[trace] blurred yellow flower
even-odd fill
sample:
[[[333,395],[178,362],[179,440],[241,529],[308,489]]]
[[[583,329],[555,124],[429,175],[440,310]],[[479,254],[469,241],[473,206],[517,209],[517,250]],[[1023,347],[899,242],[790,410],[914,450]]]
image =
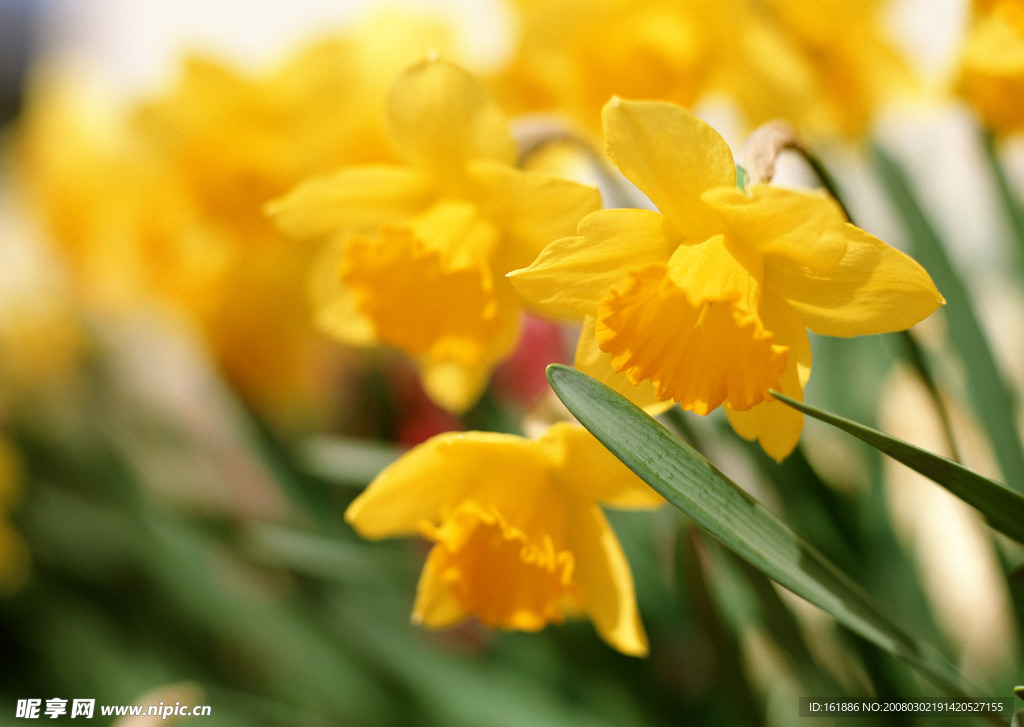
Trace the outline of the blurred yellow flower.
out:
[[[801,58],[809,76],[809,103],[799,106],[790,105],[789,99],[781,99],[772,115],[786,118],[806,132],[835,133],[856,136],[864,132],[882,102],[891,97],[909,93],[915,89],[917,80],[906,58],[886,31],[883,14],[890,3],[886,0],[765,0],[763,9]]]
[[[627,0],[569,0],[555,4],[538,0],[514,0],[510,3],[518,15],[518,44],[507,66],[492,79],[502,104],[513,111],[561,112],[586,128],[599,129],[601,106],[613,95],[666,100],[689,107],[708,95],[722,94],[735,101],[754,124],[780,114],[780,109],[802,109],[812,103],[811,75],[804,62],[774,25],[747,0],[660,0],[638,3]]]
[[[802,428],[802,415],[770,398],[771,388],[799,399],[810,372],[811,352],[805,327],[825,335],[851,336],[905,329],[924,318],[944,302],[926,272],[915,261],[847,222],[836,202],[823,195],[756,185],[747,191],[737,188],[734,161],[726,142],[710,127],[679,106],[657,102],[631,102],[615,99],[603,108],[608,154],[624,175],[644,191],[661,212],[638,209],[601,210],[583,219],[577,235],[552,242],[530,267],[509,274],[518,292],[541,312],[562,317],[586,317],[576,365],[645,405],[674,399],[684,408],[704,415],[724,403],[732,426],[745,438],[758,438],[766,452],[780,460],[794,448]]]
[[[879,0],[759,0],[660,0],[638,3],[627,0],[569,0],[556,4],[535,0],[512,0],[511,5],[518,13],[520,29],[518,44],[508,65],[493,79],[503,105],[516,111],[562,112],[587,128],[597,128],[600,107],[613,95],[668,101],[689,107],[705,99],[723,96],[737,105],[747,123],[753,126],[779,116],[808,133],[855,135],[863,131],[881,101],[889,94],[914,87],[909,65],[886,36],[880,18],[884,3]]]
[[[620,546],[598,504],[630,509],[651,509],[664,502],[581,427],[558,422],[535,441],[507,434],[475,432],[441,434],[418,446],[382,472],[346,511],[346,519],[367,539],[419,534],[433,542],[419,584],[412,620],[431,627],[444,628],[472,616],[488,627],[534,632],[572,616],[589,616],[603,640],[623,653],[638,656],[647,654],[647,641],[637,609],[631,572]]]
[[[387,98],[390,139],[407,166],[357,166],[305,183],[269,208],[282,228],[297,238],[340,236],[340,260],[325,286],[322,323],[338,339],[354,345],[386,344],[403,350],[418,361],[425,390],[438,404],[452,411],[462,411],[476,402],[496,364],[512,350],[519,332],[521,304],[503,274],[532,260],[550,239],[572,232],[581,218],[601,206],[597,190],[551,176],[514,169],[517,149],[505,119],[481,83],[460,67],[433,57],[414,66],[398,77]]]
[[[207,58],[195,57],[186,60],[174,85],[158,97],[123,108],[58,76],[39,79],[17,137],[21,177],[60,249],[69,257],[81,295],[90,306],[108,311],[159,303],[195,322],[229,378],[259,410],[277,423],[294,424],[324,414],[324,391],[339,365],[338,347],[318,333],[311,320],[306,284],[316,251],[286,239],[264,215],[263,203],[284,193],[307,176],[370,159],[392,159],[379,100],[396,74],[432,47],[447,47],[447,32],[443,27],[392,14],[371,18],[346,36],[310,44],[279,68],[260,75],[245,74]]]
[[[971,26],[961,54],[959,84],[960,92],[979,114],[986,127],[1002,134],[1024,130],[1024,0],[980,0],[975,2]]]

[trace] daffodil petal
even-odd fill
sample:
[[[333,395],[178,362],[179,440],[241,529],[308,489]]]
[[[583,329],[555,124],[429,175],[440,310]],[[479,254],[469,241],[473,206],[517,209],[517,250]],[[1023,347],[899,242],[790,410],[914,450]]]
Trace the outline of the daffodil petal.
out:
[[[576,515],[569,539],[569,550],[576,554],[574,577],[583,593],[583,607],[593,621],[600,636],[610,645],[626,655],[645,656],[649,650],[647,637],[639,616],[631,570],[615,534],[598,508],[592,507]]]
[[[845,337],[905,330],[929,315],[945,302],[926,271],[913,259],[853,225],[845,225],[847,248],[841,261],[831,270],[820,273],[784,258],[777,257],[765,260],[765,286],[789,304],[800,316],[807,328],[819,334]]]
[[[599,348],[596,338],[596,319],[592,316],[587,316],[583,323],[575,354],[575,367],[580,371],[601,382],[653,416],[659,415],[676,404],[672,401],[659,399],[650,381],[642,381],[635,385],[626,374],[615,370],[612,365],[612,356]]]
[[[469,365],[450,360],[434,359],[427,358],[419,362],[420,379],[424,390],[433,402],[446,411],[457,414],[467,411],[481,397],[489,382],[491,372],[490,368],[482,365]]]
[[[447,411],[458,415],[471,408],[480,398],[489,384],[495,365],[502,355],[483,358],[473,363],[463,363],[453,360],[425,358],[418,362],[422,386],[433,402]],[[514,347],[515,335],[503,340],[511,341],[502,347],[502,351],[507,354]]]
[[[304,182],[283,197],[267,204],[267,211],[286,234],[297,239],[315,238],[346,230],[366,230],[375,228],[381,224],[403,220],[411,216],[427,205],[431,197],[431,189],[427,178],[416,170],[384,165],[349,168],[334,174]]]
[[[719,214],[727,235],[760,252],[765,258],[780,257],[819,272],[826,272],[838,265],[846,250],[847,242],[845,234],[846,219],[838,204],[824,194],[802,192],[758,184],[745,193],[734,186],[711,189],[702,195],[702,201]]]
[[[735,186],[736,170],[731,152],[727,144],[714,129],[683,108],[669,103],[614,99],[604,106],[602,115],[608,156],[625,176],[646,194],[662,213],[666,215],[689,240],[702,240],[716,232],[717,218],[699,199],[706,190],[722,186]]]
[[[430,628],[441,629],[456,625],[472,615],[470,608],[457,599],[452,592],[451,579],[446,578],[450,553],[441,545],[435,545],[425,561],[417,587],[412,616],[413,623],[420,624]]]
[[[373,323],[359,311],[357,302],[351,291],[342,283],[339,268],[346,238],[337,236],[327,243],[314,261],[310,277],[310,293],[316,309],[315,320],[320,329],[342,342],[352,346],[367,347],[375,345],[377,341]]]
[[[602,208],[598,189],[546,174],[522,171],[490,160],[477,160],[469,164],[468,173],[477,185],[481,200],[486,200],[489,214],[502,231],[503,239],[497,266],[504,272],[527,265],[539,255],[545,246],[554,240],[575,234],[581,220],[587,215]]]
[[[456,505],[481,484],[482,476],[491,479],[530,477],[540,472],[529,440],[507,434],[480,432],[455,432],[438,435],[415,447],[382,471],[368,488],[355,499],[346,511],[345,519],[364,537],[373,539],[419,533],[424,523],[438,523],[451,512]]]
[[[583,500],[595,501],[608,506],[625,509],[649,509],[659,507],[664,503],[663,498],[641,480],[616,458],[587,430],[578,425],[563,422],[552,425],[543,435],[538,443],[547,450],[549,458],[561,464],[560,470],[567,475],[559,480],[562,488]]]
[[[399,154],[412,165],[428,172],[437,179],[446,180],[462,177],[466,163],[473,159],[489,159],[511,165],[515,162],[517,150],[506,119],[482,82],[458,66],[440,59],[426,59],[408,69],[394,82],[387,99],[387,107],[390,137]]]
[[[497,329],[492,336],[481,341],[482,345],[475,360],[464,361],[428,356],[418,360],[423,388],[435,403],[452,413],[462,413],[477,402],[489,383],[495,367],[513,351],[519,339],[521,323],[518,298],[507,280],[500,278],[494,281],[493,297],[496,304],[494,318],[498,323]]]
[[[725,410],[729,421],[736,433],[748,440],[757,440],[768,455],[779,462],[789,455],[798,443],[803,426],[803,415],[794,409],[772,398],[744,411],[737,411],[727,406]],[[789,306],[766,290],[762,300],[762,312],[765,323],[772,331],[777,342],[788,347],[786,366],[779,379],[778,391],[802,402],[803,391],[810,374],[812,353],[806,330],[799,318]]]
[[[669,258],[680,242],[678,234],[664,216],[649,210],[600,210],[585,217],[579,225],[579,236],[564,238],[551,243],[529,267],[511,272],[509,276],[515,288],[532,309],[550,316],[573,319],[586,315],[596,315],[599,302],[611,287],[624,279],[629,269],[638,265],[663,262]]]

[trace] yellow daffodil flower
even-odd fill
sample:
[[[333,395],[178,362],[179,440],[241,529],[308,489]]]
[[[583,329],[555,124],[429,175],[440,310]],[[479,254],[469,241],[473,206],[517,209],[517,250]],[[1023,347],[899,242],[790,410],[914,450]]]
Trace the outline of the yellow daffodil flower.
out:
[[[802,415],[770,398],[772,388],[799,399],[810,372],[811,352],[806,329],[837,337],[902,330],[924,318],[944,302],[926,272],[914,260],[847,222],[838,205],[824,195],[756,185],[745,191],[737,187],[735,166],[728,144],[710,127],[679,106],[657,102],[629,102],[616,99],[606,105],[603,113],[608,155],[625,176],[645,192],[660,212],[641,209],[602,210],[582,219],[577,235],[552,242],[530,267],[509,274],[518,292],[540,311],[552,315],[587,319],[577,354],[577,366],[645,405],[675,400],[684,408],[704,415],[724,403],[732,427],[745,438],[758,439],[768,454],[780,460],[794,449],[802,428]]]
[[[516,170],[516,146],[503,116],[479,80],[452,63],[432,57],[410,68],[394,83],[387,100],[390,139],[407,166],[382,165],[347,168],[332,176],[309,181],[270,207],[280,226],[295,237],[306,238],[341,234],[340,261],[327,287],[321,319],[327,329],[340,340],[355,345],[384,344],[399,348],[418,360],[425,389],[434,401],[450,411],[463,411],[476,401],[498,362],[512,350],[518,335],[521,306],[504,273],[531,261],[551,238],[571,233],[581,218],[601,206],[597,190],[547,175]]]
[[[971,28],[962,52],[959,83],[961,93],[980,115],[984,124],[995,131],[1003,133],[1015,132],[1024,129],[1024,3],[1020,0],[989,0],[975,2]]]
[[[625,509],[650,509],[664,502],[581,427],[558,422],[535,441],[507,434],[474,432],[441,434],[423,443],[386,468],[350,506],[345,517],[364,538],[379,538],[419,534],[433,543],[419,583],[412,620],[439,629],[473,616],[487,627],[534,632],[572,616],[589,616],[603,640],[626,655],[646,655],[647,639],[638,615],[630,567],[598,503]]]

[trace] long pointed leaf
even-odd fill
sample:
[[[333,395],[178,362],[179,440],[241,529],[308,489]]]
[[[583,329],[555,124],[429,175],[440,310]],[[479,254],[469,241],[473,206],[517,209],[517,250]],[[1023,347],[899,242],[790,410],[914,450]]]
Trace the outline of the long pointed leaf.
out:
[[[814,418],[841,429],[932,480],[980,511],[994,528],[1016,540],[1024,543],[1024,498],[1004,485],[972,471],[957,463],[887,434],[785,396],[773,391],[774,396],[788,405]]]
[[[884,650],[921,669],[952,694],[962,695],[959,674],[940,656],[921,646],[855,583],[706,459],[637,407],[601,383],[573,369],[559,365],[548,366],[548,379],[556,394],[581,423],[618,458],[660,494],[728,548],[781,585],[831,614],[841,623]]]

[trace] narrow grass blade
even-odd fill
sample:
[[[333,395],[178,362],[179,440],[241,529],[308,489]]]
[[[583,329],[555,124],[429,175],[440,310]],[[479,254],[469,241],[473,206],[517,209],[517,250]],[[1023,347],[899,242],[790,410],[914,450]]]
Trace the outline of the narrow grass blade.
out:
[[[836,427],[862,440],[871,446],[932,480],[980,511],[994,528],[1016,540],[1024,543],[1024,498],[1004,485],[970,470],[957,463],[887,434],[785,396],[777,392],[772,392],[776,398],[807,415]]]
[[[298,464],[304,471],[334,483],[360,488],[365,487],[379,472],[398,458],[402,452],[399,447],[375,440],[351,437],[315,437],[303,443],[298,452]]]
[[[548,378],[557,395],[582,424],[619,459],[670,502],[737,555],[780,584],[831,614],[841,623],[884,650],[921,669],[951,694],[962,695],[959,674],[940,656],[918,644],[869,595],[805,541],[716,468],[710,462],[625,398],[584,374],[562,365],[548,366]]]
[[[997,140],[990,131],[981,131],[981,145],[1000,199],[1012,232],[1021,252],[1024,252],[1024,205],[1019,198],[1016,190],[1007,175],[997,147]],[[1018,252],[1018,264],[1024,261]]]

